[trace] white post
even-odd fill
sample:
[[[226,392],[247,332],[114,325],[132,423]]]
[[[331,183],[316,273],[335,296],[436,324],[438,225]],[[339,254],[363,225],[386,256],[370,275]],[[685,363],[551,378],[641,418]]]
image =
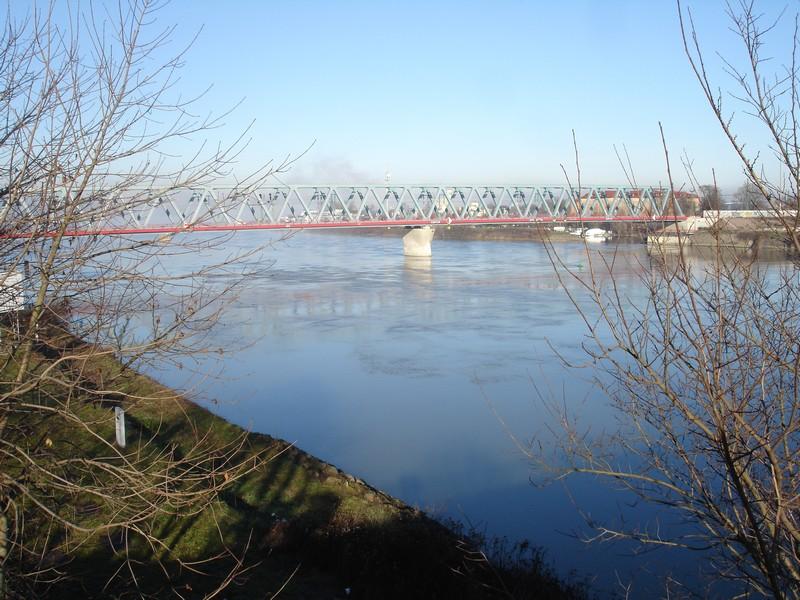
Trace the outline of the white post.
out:
[[[126,447],[125,413],[123,408],[118,406],[114,408],[116,431],[116,442],[119,447],[124,448]]]

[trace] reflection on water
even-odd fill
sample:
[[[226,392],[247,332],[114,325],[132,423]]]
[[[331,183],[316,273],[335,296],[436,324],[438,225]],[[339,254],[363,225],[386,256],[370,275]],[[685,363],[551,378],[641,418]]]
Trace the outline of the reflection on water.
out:
[[[276,262],[266,276],[253,278],[224,318],[212,344],[244,348],[222,358],[222,377],[205,385],[203,397],[220,401],[209,408],[238,424],[295,442],[298,446],[415,505],[466,520],[492,534],[529,538],[546,549],[559,570],[599,575],[595,585],[608,590],[616,585],[615,571],[641,582],[652,574],[634,575],[636,568],[665,574],[664,553],[631,559],[626,546],[585,546],[571,534],[586,530],[574,504],[595,516],[613,516],[628,498],[590,481],[575,481],[567,492],[560,484],[540,489],[529,485],[529,468],[509,434],[525,441],[535,435],[546,441],[552,424],[536,399],[538,393],[561,400],[595,428],[613,427],[614,420],[588,371],[567,371],[554,356],[550,344],[569,360],[581,361],[584,330],[541,244],[494,242],[435,241],[433,258],[403,258],[398,238],[312,235],[297,235],[260,258]],[[593,252],[614,252],[614,276],[621,296],[634,300],[642,291],[640,280],[649,262],[643,245],[593,247]],[[559,245],[560,260],[580,274],[590,270],[582,243]],[[182,386],[181,372],[158,373],[165,383]],[[244,247],[262,239],[246,233],[232,240]],[[571,291],[580,291],[579,281],[568,277],[563,282]],[[210,360],[201,367],[211,373],[221,367]],[[670,568],[680,569],[680,560],[669,555]]]
[[[432,267],[433,261],[432,257],[416,257],[404,256],[404,265],[405,273],[409,282],[424,286],[432,282]]]

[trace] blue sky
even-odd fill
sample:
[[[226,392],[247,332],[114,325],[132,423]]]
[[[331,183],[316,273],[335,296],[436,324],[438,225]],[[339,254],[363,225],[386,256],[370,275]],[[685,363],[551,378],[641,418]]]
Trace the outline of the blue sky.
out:
[[[713,167],[722,186],[734,187],[742,181],[741,169],[709,110],[682,51],[675,4],[671,0],[536,2],[417,2],[250,1],[224,2],[200,0],[170,3],[156,15],[160,24],[176,23],[175,49],[202,28],[187,57],[179,88],[189,94],[213,86],[197,108],[218,111],[244,100],[222,129],[211,133],[208,138],[232,136],[254,119],[252,142],[238,167],[244,172],[261,160],[299,153],[314,145],[283,179],[299,182],[381,181],[388,169],[394,182],[489,182],[562,183],[561,163],[573,169],[572,130],[576,130],[584,182],[625,183],[613,147],[626,145],[640,183],[665,182],[664,158],[657,123],[663,123],[678,180],[686,179],[678,158],[684,151],[693,159],[699,180],[710,181]],[[737,62],[742,53],[728,27],[722,0],[689,1],[720,86],[732,89],[731,81],[719,72],[716,51]],[[741,118],[742,133],[758,141],[750,119]],[[766,11],[780,10],[785,3],[762,2]]]

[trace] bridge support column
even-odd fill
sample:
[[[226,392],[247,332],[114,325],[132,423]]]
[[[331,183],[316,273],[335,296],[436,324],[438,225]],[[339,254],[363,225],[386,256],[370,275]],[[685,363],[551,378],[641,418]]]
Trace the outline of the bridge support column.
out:
[[[423,226],[423,227],[411,229],[403,238],[403,252],[405,256],[414,257],[429,257],[432,255],[431,242],[434,236],[434,228],[430,226]]]

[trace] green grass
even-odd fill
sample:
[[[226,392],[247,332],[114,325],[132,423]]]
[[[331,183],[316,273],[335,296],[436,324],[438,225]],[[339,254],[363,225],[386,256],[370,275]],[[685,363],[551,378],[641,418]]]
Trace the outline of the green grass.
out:
[[[204,510],[165,511],[142,525],[164,545],[153,548],[140,536],[124,537],[120,529],[86,536],[51,530],[49,520],[33,515],[26,523],[26,535],[57,559],[68,558],[62,569],[69,576],[52,586],[40,585],[35,593],[63,598],[78,594],[82,597],[199,597],[216,586],[236,563],[232,556],[243,557],[246,569],[221,595],[226,598],[268,598],[280,588],[282,598],[342,598],[347,587],[352,598],[467,598],[500,597],[540,598],[585,597],[582,585],[568,585],[555,577],[534,548],[515,546],[492,564],[475,553],[478,538],[435,522],[422,513],[278,439],[240,429],[141,374],[126,370],[108,354],[90,356],[83,369],[90,385],[117,390],[128,415],[128,452],[181,458],[195,454],[199,439],[204,450],[241,445],[234,458],[241,466]],[[72,425],[56,417],[16,423],[39,458],[56,465],[62,458],[109,456],[108,446]],[[61,513],[87,526],[101,526],[114,516],[111,509],[86,494],[54,492],[48,498]],[[114,439],[113,411],[105,404],[76,397],[72,406],[76,414],[106,441]],[[33,369],[43,369],[52,358],[52,349],[38,355]],[[58,388],[51,386],[49,402],[60,401]],[[188,569],[186,563],[200,563]]]

